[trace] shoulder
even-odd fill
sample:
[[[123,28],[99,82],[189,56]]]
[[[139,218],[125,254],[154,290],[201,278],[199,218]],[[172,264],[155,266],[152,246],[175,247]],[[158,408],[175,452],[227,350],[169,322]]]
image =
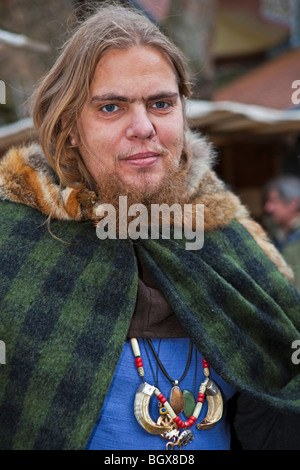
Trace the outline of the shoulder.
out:
[[[91,222],[76,222],[72,220],[57,220],[51,219],[38,210],[24,204],[4,200],[0,200],[0,249],[9,242],[10,250],[14,250],[21,246],[26,246],[28,243],[32,245],[38,242],[47,244],[52,240],[53,247],[62,242],[66,244],[71,243],[74,239],[81,238],[89,243],[93,243],[93,239],[97,240],[96,232]]]

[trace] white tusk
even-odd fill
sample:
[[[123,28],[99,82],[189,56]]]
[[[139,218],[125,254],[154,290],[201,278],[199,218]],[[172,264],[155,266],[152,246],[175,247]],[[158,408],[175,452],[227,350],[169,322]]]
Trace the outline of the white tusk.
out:
[[[134,413],[137,420],[142,427],[148,432],[152,434],[161,434],[170,431],[172,428],[172,426],[161,426],[155,423],[150,416],[149,411],[149,406],[150,400],[156,388],[145,382],[138,387],[135,397],[134,406]]]
[[[208,382],[206,392],[206,397],[208,405],[208,409],[206,417],[198,424],[197,423],[197,428],[201,430],[206,430],[211,428],[221,419],[223,412],[223,401],[221,393],[219,388],[215,382],[211,378]]]

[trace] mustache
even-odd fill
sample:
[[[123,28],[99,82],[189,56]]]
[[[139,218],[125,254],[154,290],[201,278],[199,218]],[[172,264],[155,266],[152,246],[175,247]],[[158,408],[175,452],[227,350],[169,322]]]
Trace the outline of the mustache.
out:
[[[168,149],[162,146],[156,146],[152,148],[143,149],[137,148],[132,148],[125,152],[121,152],[116,154],[115,157],[115,162],[116,164],[121,160],[128,158],[133,155],[135,155],[141,153],[151,153],[156,154],[162,157],[171,157],[171,154]]]

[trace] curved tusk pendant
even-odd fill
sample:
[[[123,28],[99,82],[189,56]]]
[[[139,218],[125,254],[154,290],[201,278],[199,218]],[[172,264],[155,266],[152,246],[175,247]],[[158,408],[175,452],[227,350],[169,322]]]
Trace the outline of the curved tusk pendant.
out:
[[[208,382],[206,390],[206,397],[208,405],[208,409],[206,417],[197,425],[197,429],[202,430],[206,430],[211,428],[221,419],[223,412],[223,401],[221,393],[219,388],[215,382],[211,378]]]
[[[173,428],[170,425],[164,426],[159,425],[154,422],[150,416],[149,411],[149,406],[150,400],[156,388],[154,387],[145,382],[140,384],[138,388],[135,396],[134,407],[134,413],[137,420],[140,425],[148,432],[152,434],[161,434],[169,431]]]

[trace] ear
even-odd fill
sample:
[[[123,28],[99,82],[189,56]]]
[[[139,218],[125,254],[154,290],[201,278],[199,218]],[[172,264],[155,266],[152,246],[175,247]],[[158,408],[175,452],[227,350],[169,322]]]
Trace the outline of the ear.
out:
[[[77,140],[73,134],[71,133],[70,132],[69,138],[70,142],[73,147],[77,146]]]
[[[78,144],[75,132],[71,131],[69,134],[69,139],[71,146],[76,147]],[[67,125],[68,120],[67,115],[65,112],[62,116],[61,121],[62,128],[64,129]]]
[[[299,200],[297,198],[293,198],[293,199],[289,201],[289,205],[291,209],[295,212],[298,212],[299,210]]]

